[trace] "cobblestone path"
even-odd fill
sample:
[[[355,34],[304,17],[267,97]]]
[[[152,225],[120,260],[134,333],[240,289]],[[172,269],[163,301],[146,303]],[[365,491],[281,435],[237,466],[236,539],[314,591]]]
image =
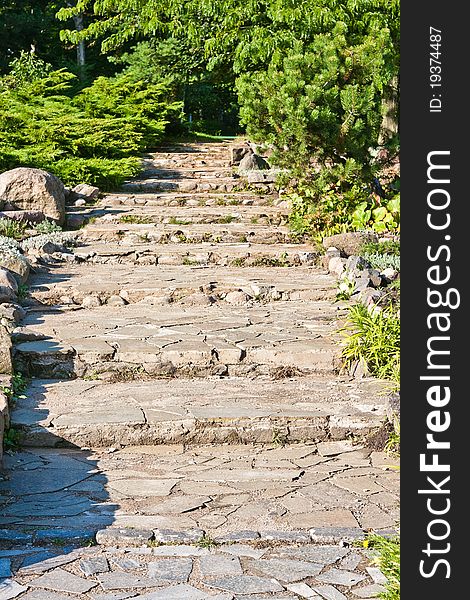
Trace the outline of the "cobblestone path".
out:
[[[360,543],[367,531],[393,532],[398,520],[398,472],[395,460],[360,443],[366,434],[380,425],[386,412],[386,388],[375,380],[352,381],[338,373],[340,356],[335,334],[343,311],[334,301],[334,280],[318,267],[312,246],[294,242],[286,225],[287,207],[275,197],[267,182],[242,190],[230,167],[230,143],[168,147],[148,157],[142,179],[125,184],[121,193],[107,195],[91,208],[72,210],[94,217],[78,234],[79,243],[69,260],[38,267],[31,279],[32,302],[14,336],[16,365],[33,380],[12,412],[12,421],[22,432],[22,451],[5,456],[6,476],[0,483],[0,599],[51,600],[118,600],[126,598],[173,600],[211,600],[315,598],[322,600],[377,598],[386,581]]]

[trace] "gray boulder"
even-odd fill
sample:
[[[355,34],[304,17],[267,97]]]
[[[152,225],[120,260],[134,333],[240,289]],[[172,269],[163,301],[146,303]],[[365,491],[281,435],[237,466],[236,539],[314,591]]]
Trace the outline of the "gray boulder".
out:
[[[262,170],[269,170],[270,166],[268,162],[262,157],[254,153],[252,153],[244,156],[239,165],[239,172],[247,171]]]
[[[47,217],[63,225],[65,218],[65,188],[61,181],[53,175],[40,169],[21,167],[0,174],[0,209],[9,210],[40,211]]]
[[[231,165],[238,165],[245,156],[252,153],[252,149],[246,144],[231,148]]]
[[[99,195],[100,191],[98,187],[97,187],[82,183],[74,187],[72,191],[76,196],[90,201],[95,200]]]

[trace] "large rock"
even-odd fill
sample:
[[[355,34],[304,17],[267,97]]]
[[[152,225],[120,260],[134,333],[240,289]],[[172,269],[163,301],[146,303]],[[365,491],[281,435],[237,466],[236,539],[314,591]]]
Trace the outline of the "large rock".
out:
[[[252,153],[252,149],[250,148],[248,144],[244,144],[244,145],[236,147],[231,147],[231,165],[238,165],[245,156]]]
[[[83,198],[90,201],[94,200],[98,197],[100,193],[100,189],[97,187],[82,183],[74,187],[71,191],[78,197]]]
[[[366,243],[378,243],[378,235],[374,232],[369,231],[367,232],[352,232],[342,233],[326,237],[323,240],[323,245],[325,248],[334,247],[340,250],[342,256],[360,255],[362,246]]]
[[[0,174],[0,209],[9,210],[41,211],[47,217],[63,225],[65,218],[65,188],[61,181],[53,175],[40,169],[21,167]]]
[[[255,153],[251,153],[244,156],[240,162],[239,167],[239,172],[247,171],[260,170],[269,170],[270,166],[268,162],[263,158]]]
[[[18,253],[3,251],[5,250],[0,249],[0,267],[11,272],[16,279],[18,284],[25,284],[28,278],[30,270],[30,264],[26,257]]]

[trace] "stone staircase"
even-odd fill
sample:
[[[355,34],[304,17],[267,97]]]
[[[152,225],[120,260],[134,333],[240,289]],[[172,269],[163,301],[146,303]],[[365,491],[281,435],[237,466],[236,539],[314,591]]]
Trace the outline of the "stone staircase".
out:
[[[387,387],[373,379],[353,380],[342,373],[337,331],[345,312],[335,301],[335,280],[319,267],[316,250],[310,243],[299,243],[287,228],[288,206],[276,197],[271,183],[258,183],[247,188],[230,168],[230,143],[174,145],[144,158],[145,171],[139,179],[125,184],[120,192],[104,196],[92,207],[70,209],[68,218],[86,217],[90,222],[77,233],[78,244],[69,260],[38,267],[30,280],[30,301],[23,321],[13,334],[15,367],[31,379],[31,385],[12,410],[12,423],[21,431],[23,451],[6,459],[10,478],[0,483],[1,518],[0,543],[16,568],[37,562],[41,552],[53,556],[93,538],[103,547],[150,545],[168,542],[191,543],[211,538],[224,542],[334,542],[361,537],[366,529],[383,530],[394,526],[397,518],[397,475],[386,456],[363,446],[364,436],[381,426],[386,414]],[[281,598],[297,598],[292,590]]]

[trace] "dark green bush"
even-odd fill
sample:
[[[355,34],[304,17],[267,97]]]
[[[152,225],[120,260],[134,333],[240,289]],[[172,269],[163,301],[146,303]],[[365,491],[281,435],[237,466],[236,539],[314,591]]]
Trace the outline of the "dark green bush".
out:
[[[157,145],[162,139],[168,118],[178,118],[181,108],[180,104],[166,101],[165,85],[131,81],[128,76],[100,77],[90,86],[71,98],[68,93],[75,76],[65,70],[53,71],[39,59],[35,69],[30,58],[25,56],[15,62],[9,75],[0,80],[0,171],[20,166],[38,167],[53,173],[68,185],[84,182],[96,185],[105,190],[114,188],[139,171],[141,152]]]

